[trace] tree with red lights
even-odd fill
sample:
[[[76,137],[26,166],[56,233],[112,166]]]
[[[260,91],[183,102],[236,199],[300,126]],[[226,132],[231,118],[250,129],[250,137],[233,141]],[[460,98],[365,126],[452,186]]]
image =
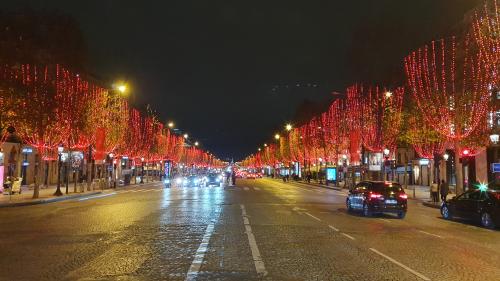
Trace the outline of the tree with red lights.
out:
[[[408,85],[416,105],[425,123],[446,138],[447,142],[452,143],[455,150],[456,160],[457,193],[461,193],[463,189],[462,164],[458,160],[461,156],[463,142],[482,136],[476,135],[482,123],[486,120],[489,107],[489,90],[490,72],[481,61],[481,52],[474,52],[469,49],[470,37],[465,38],[457,43],[455,39],[434,41],[430,44],[415,51],[405,58],[405,66]]]

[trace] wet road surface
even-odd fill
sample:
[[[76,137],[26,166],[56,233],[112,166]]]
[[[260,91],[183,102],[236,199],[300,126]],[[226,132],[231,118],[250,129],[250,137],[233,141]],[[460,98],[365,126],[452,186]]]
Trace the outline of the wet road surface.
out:
[[[409,212],[403,221],[389,215],[368,218],[345,212],[346,193],[302,184],[280,182],[268,179],[239,180],[236,187],[197,187],[164,189],[160,183],[146,184],[96,196],[51,204],[0,209],[0,280],[283,280],[500,280],[500,231],[484,229],[469,223],[442,220],[437,209],[425,207],[414,201],[409,201]]]

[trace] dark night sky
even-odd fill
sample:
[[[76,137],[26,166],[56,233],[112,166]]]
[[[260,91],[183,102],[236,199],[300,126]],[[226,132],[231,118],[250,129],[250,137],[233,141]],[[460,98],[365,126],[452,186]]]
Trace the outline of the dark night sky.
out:
[[[222,158],[231,157],[237,159],[255,151],[258,146],[268,139],[292,117],[298,104],[305,99],[320,101],[327,99],[332,91],[343,92],[346,86],[355,82],[377,82],[395,86],[402,78],[402,58],[411,50],[437,37],[447,33],[463,19],[463,14],[481,1],[479,0],[384,0],[306,1],[288,0],[272,1],[205,0],[199,1],[186,0],[168,1],[89,0],[83,1],[61,0],[46,1],[0,0],[1,7],[8,9],[28,8],[59,11],[71,15],[79,22],[88,46],[88,69],[102,77],[128,79],[133,88],[133,99],[137,105],[151,103],[164,120],[173,119],[180,128],[186,130],[207,148]]]

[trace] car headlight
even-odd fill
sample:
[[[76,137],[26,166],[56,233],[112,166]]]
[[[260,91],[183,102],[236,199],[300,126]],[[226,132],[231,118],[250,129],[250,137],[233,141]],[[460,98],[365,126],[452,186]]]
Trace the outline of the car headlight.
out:
[[[180,184],[184,181],[180,178],[177,178],[176,181],[177,184]]]

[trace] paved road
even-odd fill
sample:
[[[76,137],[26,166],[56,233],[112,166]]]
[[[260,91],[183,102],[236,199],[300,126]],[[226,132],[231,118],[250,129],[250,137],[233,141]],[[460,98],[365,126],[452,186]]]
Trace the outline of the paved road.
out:
[[[345,212],[345,193],[316,187],[262,179],[258,180],[240,180],[236,187],[186,188],[165,189],[159,184],[150,184],[93,197],[44,205],[0,209],[0,280],[282,280],[500,280],[500,231],[491,231],[466,223],[445,221],[439,218],[438,210],[424,207],[412,201],[407,217],[403,220],[388,216],[367,218]]]

